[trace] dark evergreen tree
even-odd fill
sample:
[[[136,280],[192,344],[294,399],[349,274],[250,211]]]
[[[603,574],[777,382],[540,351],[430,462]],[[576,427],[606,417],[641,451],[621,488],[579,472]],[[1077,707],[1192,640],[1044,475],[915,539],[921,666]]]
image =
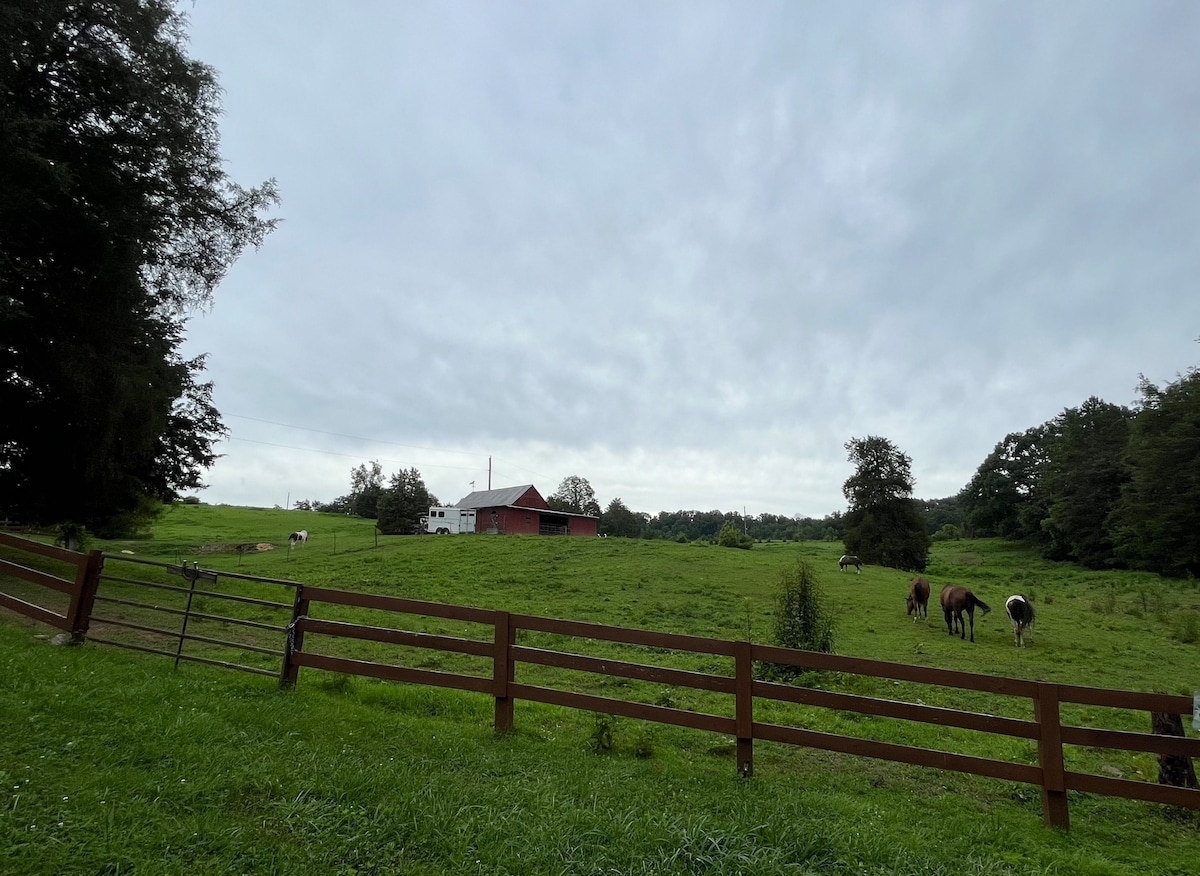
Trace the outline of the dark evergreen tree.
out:
[[[385,534],[410,534],[417,531],[420,517],[428,513],[430,507],[439,504],[438,499],[429,492],[418,470],[414,467],[408,470],[402,470],[392,475],[387,488],[379,493],[376,505],[378,529]]]
[[[1047,557],[1054,559],[1073,559],[1090,568],[1101,568],[1115,564],[1114,548],[1107,527],[1107,519],[1119,503],[1122,487],[1130,476],[1125,457],[1133,414],[1129,409],[1107,403],[1092,396],[1079,407],[1066,410],[1056,418],[1051,427],[1054,437],[1049,443],[1041,487],[1047,508],[1047,516],[1042,526]]]
[[[620,498],[614,498],[609,504],[601,516],[599,530],[601,534],[619,537],[640,538],[646,523],[645,515],[634,512],[627,507]]]
[[[102,532],[125,528],[144,508],[183,489],[197,488],[224,430],[211,399],[211,386],[200,379],[204,357],[185,360],[179,354],[187,314],[210,303],[214,287],[247,245],[257,246],[274,225],[259,216],[276,199],[273,182],[247,191],[227,179],[218,150],[219,90],[213,70],[186,55],[185,21],[169,0],[109,0],[105,2],[42,1],[0,3],[0,412],[0,503],[5,514],[31,522],[75,521]]]
[[[911,472],[911,459],[886,438],[870,436],[864,439],[854,438],[845,445],[849,459],[855,466],[855,473],[844,483],[843,492],[850,504],[846,519],[845,547],[848,553],[855,554],[867,563],[914,571],[922,571],[927,567],[930,543],[920,512],[912,498],[914,484]]]
[[[1139,387],[1141,398],[1131,429],[1128,458],[1131,473],[1119,503],[1110,520],[1118,557],[1132,566],[1173,576],[1200,575],[1200,369],[1193,368],[1185,376],[1160,388],[1143,378]]]

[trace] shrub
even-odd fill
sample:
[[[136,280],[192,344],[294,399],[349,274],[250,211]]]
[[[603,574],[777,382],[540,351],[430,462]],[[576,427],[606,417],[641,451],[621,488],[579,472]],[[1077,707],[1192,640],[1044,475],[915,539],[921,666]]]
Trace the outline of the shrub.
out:
[[[833,653],[835,639],[833,617],[825,602],[823,592],[810,565],[803,561],[798,561],[796,567],[782,571],[777,603],[774,633],[775,644],[787,648]],[[805,672],[803,667],[780,664],[766,666],[767,676],[793,678]]]
[[[1183,611],[1177,617],[1174,627],[1174,634],[1177,640],[1184,644],[1194,644],[1200,641],[1200,614],[1194,611]]]
[[[939,541],[960,540],[962,537],[962,530],[957,526],[949,523],[944,525],[932,535],[932,541]]]
[[[726,522],[722,527],[719,533],[717,541],[720,546],[727,547],[745,549],[750,549],[753,545],[753,539],[743,532],[730,522]]]
[[[600,754],[612,751],[614,744],[614,730],[616,722],[615,716],[596,713],[594,717],[593,728],[589,738],[589,749],[595,754]]]

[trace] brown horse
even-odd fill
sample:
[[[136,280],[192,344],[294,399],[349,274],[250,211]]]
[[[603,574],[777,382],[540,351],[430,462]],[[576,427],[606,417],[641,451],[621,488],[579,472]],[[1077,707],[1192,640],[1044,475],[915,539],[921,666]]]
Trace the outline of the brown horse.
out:
[[[946,585],[941,592],[940,600],[949,634],[952,635],[954,631],[960,631],[960,639],[966,639],[966,625],[963,620],[963,612],[967,612],[970,622],[970,640],[974,643],[974,611],[976,607],[981,608],[984,614],[990,612],[990,607],[976,596],[967,587],[952,585]]]
[[[930,584],[924,577],[918,577],[910,580],[910,592],[906,599],[907,613],[911,615],[915,613],[914,622],[923,617],[927,617],[927,610],[930,593]]]

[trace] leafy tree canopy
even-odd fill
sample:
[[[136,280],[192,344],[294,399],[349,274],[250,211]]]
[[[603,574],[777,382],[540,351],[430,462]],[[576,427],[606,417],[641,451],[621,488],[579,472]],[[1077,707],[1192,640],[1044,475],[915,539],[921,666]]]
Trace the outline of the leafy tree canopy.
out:
[[[547,504],[554,510],[585,514],[599,517],[601,513],[594,491],[590,483],[586,479],[576,475],[572,475],[564,479],[556,492],[547,498]]]
[[[609,504],[601,516],[599,531],[604,535],[623,537],[637,538],[641,536],[646,523],[645,515],[631,511],[620,498],[614,498]]]
[[[1142,378],[1139,388],[1141,398],[1139,409],[1132,424],[1128,449],[1129,481],[1122,486],[1122,500],[1110,519],[1118,556],[1136,568],[1150,569],[1171,576],[1200,575],[1200,369],[1193,368],[1184,376],[1161,388]]]
[[[427,514],[430,507],[439,504],[437,498],[429,492],[418,470],[414,467],[408,470],[401,470],[391,476],[388,487],[379,494],[377,502],[377,525],[382,532],[389,534],[408,534],[417,531],[420,516]]]
[[[915,571],[924,571],[928,562],[930,542],[920,510],[911,498],[914,486],[911,470],[911,458],[886,438],[871,436],[864,439],[853,439],[845,444],[849,461],[855,465],[855,471],[843,485],[843,492],[850,504],[846,519],[845,547],[849,553],[859,556],[864,562]]]
[[[105,533],[127,528],[152,502],[201,485],[201,472],[215,460],[213,445],[225,432],[211,399],[212,385],[201,380],[204,358],[183,359],[179,353],[187,314],[210,303],[214,288],[246,246],[258,246],[275,223],[261,216],[277,199],[273,181],[247,190],[230,181],[221,165],[217,132],[220,94],[213,69],[186,56],[185,20],[168,0],[111,0],[103,2],[42,1],[0,3],[0,410],[21,413],[0,418],[0,500],[4,513],[32,523],[73,520]]]

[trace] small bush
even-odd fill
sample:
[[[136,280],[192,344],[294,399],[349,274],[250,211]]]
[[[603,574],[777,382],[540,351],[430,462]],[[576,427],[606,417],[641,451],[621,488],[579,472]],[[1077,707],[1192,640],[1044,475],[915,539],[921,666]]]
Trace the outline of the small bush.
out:
[[[1091,608],[1095,613],[1110,615],[1115,613],[1117,609],[1117,595],[1115,589],[1111,588],[1092,600]]]
[[[616,716],[601,714],[596,713],[594,717],[593,729],[589,737],[589,749],[595,754],[611,752],[614,745],[614,731],[616,723]]]
[[[754,540],[731,523],[727,522],[722,527],[718,536],[717,542],[720,546],[725,547],[744,549],[749,549],[754,545]]]
[[[1177,617],[1174,626],[1174,634],[1176,639],[1184,644],[1194,644],[1200,641],[1200,614],[1194,611],[1181,611]]]
[[[634,747],[634,754],[636,758],[643,759],[648,759],[654,756],[654,735],[652,729],[645,725],[639,732],[635,740]]]
[[[782,572],[775,619],[774,640],[779,647],[833,653],[834,645],[834,626],[832,614],[826,605],[823,592],[810,565],[802,560],[797,565]],[[780,664],[768,664],[762,668],[768,677],[794,678],[806,672],[803,667]]]

